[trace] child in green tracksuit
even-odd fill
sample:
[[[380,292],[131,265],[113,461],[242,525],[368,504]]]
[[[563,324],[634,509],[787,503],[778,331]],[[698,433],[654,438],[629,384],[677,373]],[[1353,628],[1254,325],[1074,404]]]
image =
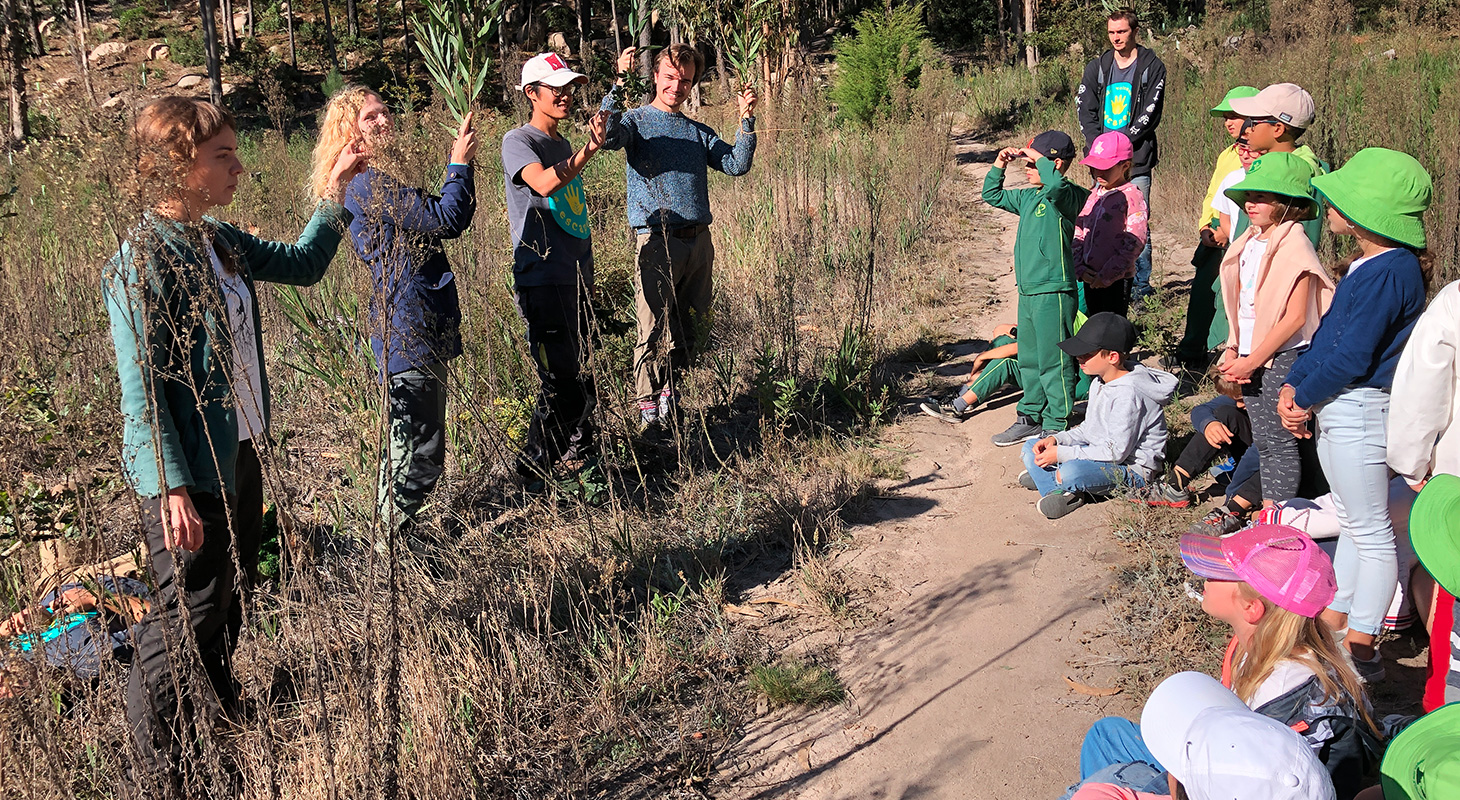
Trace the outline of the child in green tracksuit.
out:
[[[1090,192],[1066,180],[1064,174],[1076,156],[1075,145],[1069,136],[1059,131],[1047,131],[1036,136],[1025,149],[1008,148],[1000,152],[984,183],[983,198],[990,206],[1020,215],[1013,260],[1018,293],[1017,328],[1019,332],[1018,364],[1023,395],[1018,405],[1018,418],[1010,428],[992,438],[995,445],[1008,446],[1067,429],[1072,411],[1078,371],[1072,358],[1058,348],[1058,343],[1072,336],[1079,299],[1071,249],[1075,221]],[[1015,159],[1024,159],[1026,175],[1034,189],[1004,190],[1003,185],[1006,166]]]

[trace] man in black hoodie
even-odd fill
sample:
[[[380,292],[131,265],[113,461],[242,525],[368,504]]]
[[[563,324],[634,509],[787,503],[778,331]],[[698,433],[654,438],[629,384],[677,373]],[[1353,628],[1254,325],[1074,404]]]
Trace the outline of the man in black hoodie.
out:
[[[1100,135],[1108,131],[1123,131],[1135,146],[1131,180],[1142,192],[1150,208],[1151,173],[1159,161],[1156,129],[1161,119],[1166,68],[1154,52],[1135,43],[1140,21],[1132,11],[1115,11],[1107,19],[1107,33],[1113,48],[1086,65],[1077,95],[1078,116],[1087,147]],[[1151,246],[1149,240],[1139,258],[1130,298],[1137,301],[1151,293]]]

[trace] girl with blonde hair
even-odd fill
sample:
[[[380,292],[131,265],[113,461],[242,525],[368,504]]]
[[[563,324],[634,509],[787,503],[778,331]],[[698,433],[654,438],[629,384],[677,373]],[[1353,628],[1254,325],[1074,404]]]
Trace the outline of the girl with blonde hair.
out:
[[[315,192],[328,187],[326,164],[339,152],[357,146],[371,158],[369,167],[350,182],[343,204],[354,215],[349,228],[355,253],[368,265],[373,282],[369,322],[371,345],[389,400],[389,437],[379,479],[378,504],[382,521],[393,527],[411,526],[444,469],[447,362],[462,353],[460,309],[456,283],[441,242],[461,236],[470,227],[476,208],[473,162],[478,144],[469,113],[458,130],[439,197],[406,185],[387,168],[395,137],[394,118],[377,93],[360,86],[346,86],[330,99],[325,111],[313,166]]]
[[[363,165],[363,155],[352,145],[340,149],[329,164],[314,215],[295,244],[264,241],[207,213],[232,202],[243,167],[237,156],[236,126],[230,113],[207,102],[167,96],[144,107],[134,125],[138,185],[147,209],[104,270],[103,289],[120,377],[124,472],[139,497],[155,590],[153,606],[137,627],[126,713],[142,761],[132,775],[146,796],[185,794],[202,796],[195,770],[212,761],[197,749],[209,739],[216,713],[236,702],[238,690],[227,665],[241,621],[236,594],[258,566],[263,485],[259,453],[267,439],[270,407],[256,287],[257,280],[307,286],[321,279],[351,217],[339,202],[349,181]],[[212,688],[199,686],[185,665],[199,658]]]

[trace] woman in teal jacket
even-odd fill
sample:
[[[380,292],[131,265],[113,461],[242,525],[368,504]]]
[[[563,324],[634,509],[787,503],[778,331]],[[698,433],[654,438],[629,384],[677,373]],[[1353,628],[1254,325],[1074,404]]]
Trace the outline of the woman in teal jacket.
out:
[[[354,147],[342,153],[334,167],[335,199],[320,202],[297,244],[264,241],[206,215],[213,207],[231,204],[240,174],[235,124],[228,112],[207,102],[168,96],[150,104],[139,114],[134,132],[142,197],[149,208],[104,270],[103,287],[120,376],[124,471],[140,498],[157,599],[136,632],[136,655],[128,689],[127,716],[142,760],[132,775],[144,795],[196,794],[204,788],[193,784],[204,764],[217,762],[191,750],[209,738],[213,716],[238,696],[227,662],[241,621],[235,594],[257,564],[261,525],[262,473],[257,450],[267,433],[269,406],[255,281],[308,285],[320,280],[332,259],[350,216],[337,200],[364,162]],[[212,687],[188,680],[194,646]]]

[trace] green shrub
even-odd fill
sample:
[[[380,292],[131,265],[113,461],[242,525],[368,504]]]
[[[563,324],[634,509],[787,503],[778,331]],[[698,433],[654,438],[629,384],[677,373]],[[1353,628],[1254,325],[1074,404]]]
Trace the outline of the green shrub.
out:
[[[186,67],[203,65],[206,61],[206,54],[201,36],[195,32],[187,32],[179,30],[173,30],[166,35],[165,40],[169,50],[169,60],[178,65]]]
[[[257,14],[254,25],[255,33],[276,33],[285,29],[285,23],[278,2],[273,2]]]
[[[781,664],[756,667],[749,678],[753,689],[764,695],[775,706],[794,704],[813,707],[841,702],[847,694],[841,679],[831,670],[825,667],[791,659]]]
[[[899,108],[898,97],[906,98],[906,90],[916,88],[922,68],[933,52],[922,22],[921,4],[897,6],[888,11],[873,9],[861,14],[855,23],[853,35],[839,39],[835,45],[837,74],[831,97],[838,107],[838,118],[869,126],[880,116],[905,117],[907,108]]]
[[[346,81],[344,77],[338,69],[331,69],[325,76],[322,82],[321,90],[326,97],[332,97],[339,91],[344,88]]]
[[[142,4],[122,11],[118,16],[118,22],[119,32],[122,38],[128,40],[137,40],[155,37],[160,33],[160,27],[157,16],[153,10]]]

